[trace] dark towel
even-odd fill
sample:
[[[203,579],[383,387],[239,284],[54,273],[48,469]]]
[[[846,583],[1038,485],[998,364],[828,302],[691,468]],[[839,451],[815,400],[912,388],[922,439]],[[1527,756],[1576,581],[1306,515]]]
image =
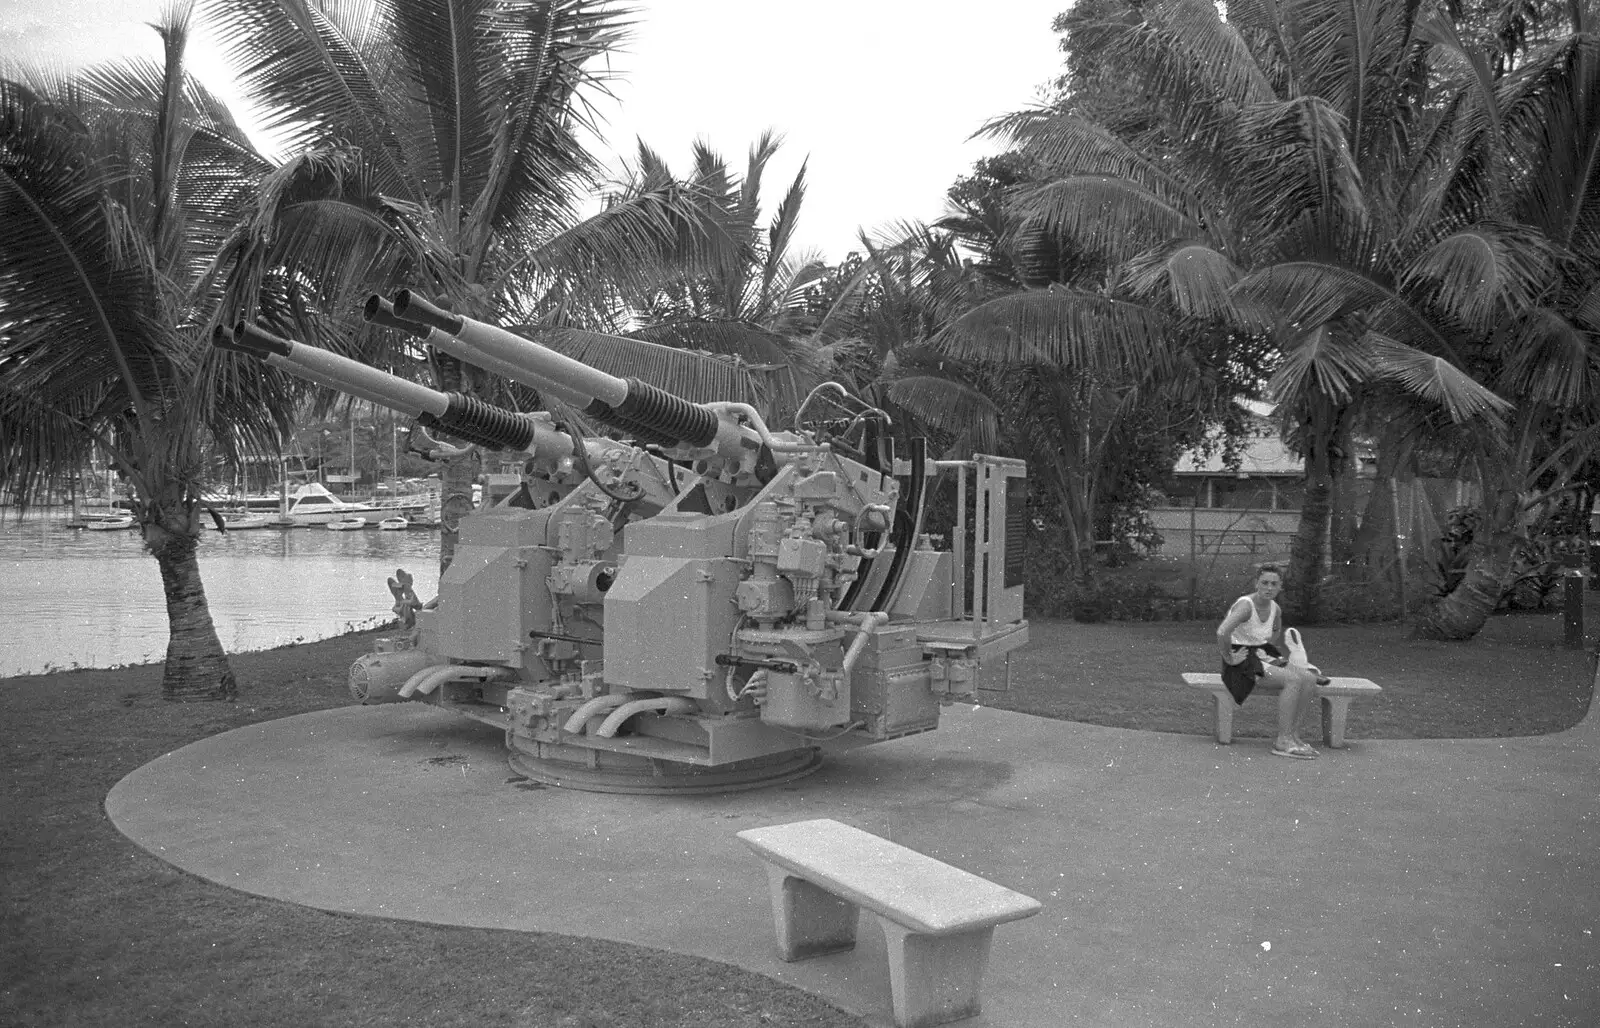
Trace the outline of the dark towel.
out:
[[[1235,700],[1236,705],[1241,705],[1256,686],[1259,676],[1264,674],[1263,653],[1270,659],[1281,655],[1271,643],[1260,646],[1244,647],[1235,645],[1234,650],[1245,649],[1249,651],[1243,660],[1237,664],[1223,663],[1221,674],[1224,685]]]

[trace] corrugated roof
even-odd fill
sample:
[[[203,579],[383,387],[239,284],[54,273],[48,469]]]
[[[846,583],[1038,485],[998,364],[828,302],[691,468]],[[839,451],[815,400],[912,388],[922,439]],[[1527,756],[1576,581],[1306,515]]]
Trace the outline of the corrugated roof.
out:
[[[1248,474],[1274,474],[1299,475],[1303,473],[1303,460],[1291,452],[1276,434],[1270,432],[1253,437],[1239,453],[1240,461],[1237,473]],[[1221,447],[1206,457],[1193,450],[1181,455],[1174,468],[1176,473],[1222,473],[1233,474],[1235,469],[1224,466]]]
[[[1303,460],[1288,449],[1270,418],[1276,408],[1274,404],[1236,397],[1234,403],[1253,417],[1253,436],[1239,451],[1240,464],[1237,469],[1224,466],[1220,444],[1208,457],[1192,450],[1181,455],[1174,467],[1175,472],[1181,474],[1270,474],[1299,475],[1303,473]],[[1219,428],[1210,433],[1212,441],[1220,443],[1221,432]]]

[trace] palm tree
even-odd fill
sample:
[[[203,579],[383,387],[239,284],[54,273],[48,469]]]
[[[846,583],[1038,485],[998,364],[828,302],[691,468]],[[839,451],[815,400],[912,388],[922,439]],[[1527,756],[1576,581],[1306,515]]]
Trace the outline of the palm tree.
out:
[[[637,374],[659,387],[696,400],[733,399],[752,403],[774,425],[788,425],[814,386],[843,373],[860,345],[855,317],[861,309],[864,278],[847,275],[825,290],[820,284],[836,274],[814,253],[795,253],[791,246],[806,194],[803,164],[765,223],[762,189],[769,163],[779,150],[781,139],[767,131],[751,146],[742,176],[733,173],[724,157],[700,140],[693,145],[693,171],[680,181],[657,153],[641,142],[631,177],[634,191],[669,185],[694,202],[727,248],[720,260],[692,259],[676,270],[663,265],[657,287],[637,296],[617,291],[610,311],[589,309],[589,325],[572,324],[563,331],[531,324],[516,329],[578,359],[618,374]]]
[[[597,0],[210,0],[209,8],[252,104],[293,155],[263,180],[261,205],[224,248],[229,311],[252,311],[304,339],[380,363],[396,359],[388,335],[361,326],[353,317],[368,293],[408,286],[480,321],[547,326],[568,334],[605,316],[622,297],[642,297],[687,260],[720,261],[727,243],[697,197],[670,180],[638,180],[608,198],[601,212],[581,218],[581,201],[601,170],[581,141],[581,129],[593,129],[589,100],[606,86],[600,62],[623,39],[628,11]],[[472,465],[467,458],[445,465],[441,562],[448,565],[460,516],[471,509]],[[476,376],[446,356],[431,356],[441,388],[476,390]]]
[[[202,339],[211,298],[197,291],[213,252],[250,201],[253,178],[266,168],[220,102],[183,71],[191,9],[179,5],[154,27],[164,41],[164,62],[130,62],[96,67],[70,80],[25,72],[0,83],[0,290],[0,478],[26,503],[59,474],[75,472],[92,451],[105,454],[129,483],[145,546],[160,566],[170,628],[162,691],[167,700],[230,699],[237,688],[211,618],[195,554],[208,446],[269,445],[275,434],[265,409],[286,402],[214,361]]]
[[[767,166],[781,146],[781,138],[768,130],[751,146],[742,177],[731,174],[725,158],[700,141],[694,145],[694,170],[684,184],[703,198],[736,246],[735,257],[698,276],[692,273],[666,283],[632,313],[643,325],[630,335],[676,348],[724,354],[764,373],[766,415],[780,422],[786,421],[810,389],[833,372],[833,344],[840,341],[836,331],[843,319],[807,307],[807,289],[827,274],[828,268],[817,253],[794,253],[791,245],[803,208],[806,169],[804,163],[784,192],[767,225],[762,226],[762,190]],[[670,174],[660,158],[641,145],[638,163],[645,174]]]
[[[1474,636],[1512,582],[1515,549],[1539,511],[1571,490],[1600,447],[1600,244],[1600,4],[1571,0],[1564,6],[1570,31],[1527,53],[1514,69],[1496,81],[1482,75],[1483,55],[1473,62],[1480,115],[1471,126],[1479,143],[1479,164],[1494,162],[1480,201],[1485,209],[1521,229],[1523,248],[1541,256],[1540,276],[1517,307],[1492,313],[1475,361],[1475,374],[1498,391],[1520,399],[1504,433],[1467,441],[1476,458],[1482,494],[1480,517],[1463,579],[1453,591],[1418,621],[1418,633],[1431,638],[1462,639]]]
[[[1243,343],[1269,340],[1280,356],[1266,390],[1283,411],[1285,432],[1306,457],[1307,494],[1291,570],[1301,620],[1315,618],[1329,500],[1351,426],[1371,383],[1387,382],[1452,422],[1491,419],[1508,405],[1467,374],[1459,336],[1473,327],[1471,313],[1521,302],[1544,266],[1537,252],[1470,205],[1471,177],[1443,173],[1452,152],[1452,109],[1436,111],[1426,90],[1429,55],[1439,39],[1425,8],[1366,0],[1249,0],[1229,4],[1227,20],[1206,0],[1165,0],[1074,25],[1078,42],[1146,102],[1118,105],[1115,129],[1085,118],[1071,103],[998,123],[1048,175],[1012,202],[1019,223],[1069,240],[1105,262],[1099,283],[1031,290],[995,301],[955,344],[959,352],[997,351],[1015,359],[1166,375],[1160,364],[1186,336],[1223,333]],[[1476,240],[1496,258],[1489,267],[1460,260]]]
[[[983,314],[1035,284],[1073,276],[1080,266],[1073,253],[1041,235],[1015,231],[1016,223],[998,202],[1007,184],[1022,181],[1012,160],[988,161],[950,190],[951,211],[935,225],[903,224],[889,228],[882,240],[862,239],[862,304],[854,319],[866,354],[858,374],[865,397],[892,414],[899,435],[927,434],[950,455],[996,451],[1028,460],[1031,504],[1063,539],[1061,551],[1080,587],[1091,587],[1095,540],[1105,537],[1121,498],[1148,484],[1143,460],[1155,447],[1174,459],[1185,433],[1203,427],[1192,408],[1172,403],[1177,389],[1153,390],[1151,383],[1100,368],[1064,367],[1031,359],[1011,360],[993,344],[1004,331],[982,323]],[[1207,374],[1174,375],[1174,383],[1215,393]]]

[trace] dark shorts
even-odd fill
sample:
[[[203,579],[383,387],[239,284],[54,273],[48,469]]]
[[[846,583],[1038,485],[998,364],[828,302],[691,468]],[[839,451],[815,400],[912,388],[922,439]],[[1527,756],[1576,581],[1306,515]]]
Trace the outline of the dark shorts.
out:
[[[1279,657],[1280,653],[1271,643],[1260,646],[1246,647],[1235,646],[1234,649],[1249,649],[1246,657],[1238,664],[1223,664],[1221,674],[1224,685],[1233,697],[1237,705],[1241,705],[1255,687],[1259,678],[1264,673],[1263,654],[1268,659]]]

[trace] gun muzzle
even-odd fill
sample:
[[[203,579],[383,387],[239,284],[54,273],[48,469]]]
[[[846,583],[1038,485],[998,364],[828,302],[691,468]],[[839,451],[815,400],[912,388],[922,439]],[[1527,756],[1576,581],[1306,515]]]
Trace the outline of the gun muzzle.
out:
[[[218,325],[211,340],[218,348],[242,352],[320,386],[332,388],[415,418],[419,423],[471,443],[494,449],[515,449],[556,458],[571,454],[571,438],[529,417],[460,393],[444,393],[307,344],[286,340],[242,320],[230,332]]]
[[[437,415],[442,412],[444,394],[319,348],[281,338],[251,323],[241,320],[235,324],[232,334],[234,346],[267,363],[315,383],[347,393],[417,418],[425,412]]]
[[[377,294],[371,294],[363,306],[363,316],[366,321],[407,332],[416,337],[425,339],[431,334],[431,330],[427,325],[401,318],[396,315],[392,304]]]
[[[461,359],[559,397],[572,406],[584,409],[597,398],[626,395],[626,385],[622,380],[499,328],[445,311],[410,290],[401,290],[393,297],[392,308],[401,319],[415,319],[435,330],[430,344]]]
[[[469,348],[455,337],[424,324],[395,315],[393,304],[376,294],[372,294],[363,306],[363,318],[369,322],[403,330],[421,338],[426,345],[504,378],[524,384],[559,398],[570,405],[581,408],[591,402],[590,398],[531,375],[516,366]],[[416,308],[408,308],[408,312],[415,314]]]

